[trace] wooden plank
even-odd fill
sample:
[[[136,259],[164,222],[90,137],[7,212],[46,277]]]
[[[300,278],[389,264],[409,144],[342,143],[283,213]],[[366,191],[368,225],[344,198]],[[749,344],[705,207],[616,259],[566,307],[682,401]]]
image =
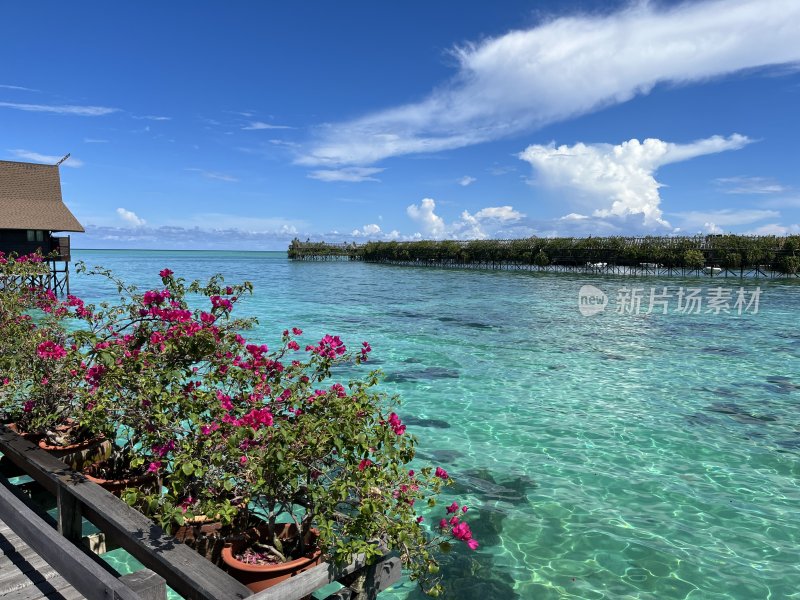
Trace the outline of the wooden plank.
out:
[[[365,555],[360,554],[348,565],[338,567],[328,563],[324,563],[297,575],[273,587],[253,595],[250,600],[299,600],[312,593],[321,587],[365,568],[366,564]],[[400,560],[396,557],[388,555],[373,566],[375,571],[382,574],[373,584],[379,592],[398,580],[400,576]],[[384,588],[379,587],[385,584]]]
[[[125,549],[145,566],[164,577],[168,585],[181,595],[192,600],[240,600],[253,594],[249,589],[212,564],[192,549],[164,533],[156,524],[109,492],[90,482],[58,460],[4,427],[0,425],[0,450],[48,491],[54,494],[61,485],[81,503],[83,515],[105,533],[107,541]]]
[[[59,487],[56,493],[58,514],[57,521],[57,528],[59,533],[68,540],[74,543],[80,541],[82,536],[82,518],[80,505],[76,498],[64,487]]]
[[[56,576],[51,579],[34,583],[32,582],[27,586],[2,595],[3,600],[61,600],[66,597],[76,598],[84,598],[81,594],[62,577]]]
[[[59,534],[42,520],[4,485],[0,485],[0,518],[10,527],[51,566],[79,591],[90,600],[107,600],[112,597],[121,600],[140,600],[137,595]]]
[[[139,571],[120,577],[120,581],[138,594],[142,600],[166,600],[167,594],[165,580],[157,574],[147,568]]]

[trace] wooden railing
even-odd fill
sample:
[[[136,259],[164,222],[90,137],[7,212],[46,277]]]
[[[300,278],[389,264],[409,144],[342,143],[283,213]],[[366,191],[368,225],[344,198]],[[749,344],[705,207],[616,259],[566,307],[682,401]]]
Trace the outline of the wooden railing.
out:
[[[49,544],[49,536],[56,535],[62,549],[66,543],[72,550],[58,550],[59,555],[70,555],[77,560],[90,558],[75,551],[81,543],[83,517],[103,532],[106,542],[123,548],[147,568],[159,576],[180,595],[195,600],[299,600],[333,581],[345,580],[349,584],[325,600],[371,600],[400,578],[401,566],[397,557],[388,554],[375,564],[367,565],[363,555],[357,556],[349,565],[339,566],[323,563],[262,592],[255,594],[192,549],[164,533],[160,527],[103,488],[89,481],[82,475],[0,424],[0,452],[57,499],[58,509],[57,532],[43,522],[38,526],[25,525],[15,518],[5,519],[19,507],[5,493],[0,500],[0,516],[14,531],[20,526],[27,534],[17,533],[79,591],[92,600],[73,580],[79,581],[89,572],[79,564],[66,563],[40,549]],[[104,599],[136,600],[134,596],[118,595],[107,577],[92,572],[93,584]]]

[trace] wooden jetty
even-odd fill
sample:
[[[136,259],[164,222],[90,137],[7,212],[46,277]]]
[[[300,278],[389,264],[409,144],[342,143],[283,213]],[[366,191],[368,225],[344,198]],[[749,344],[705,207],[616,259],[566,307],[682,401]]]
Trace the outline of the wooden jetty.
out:
[[[800,278],[800,237],[708,235],[689,237],[665,237],[533,238],[505,240],[378,242],[339,244],[293,240],[288,250],[290,260],[306,261],[357,260],[381,264],[427,267],[637,276],[677,277]]]
[[[0,424],[0,453],[56,499],[57,517],[53,524],[0,472],[0,597],[17,600],[86,598],[90,600],[165,600],[167,585],[184,598],[196,600],[300,600],[336,580],[345,586],[325,600],[374,600],[379,592],[399,580],[401,569],[399,557],[387,555],[374,564],[367,566],[364,555],[356,556],[350,564],[341,566],[323,563],[262,592],[254,593],[192,549],[164,533],[157,525],[113,495],[7,428]],[[145,569],[123,577],[90,550],[99,546],[121,547],[144,565]],[[93,543],[82,535],[84,518],[99,529],[101,544]]]

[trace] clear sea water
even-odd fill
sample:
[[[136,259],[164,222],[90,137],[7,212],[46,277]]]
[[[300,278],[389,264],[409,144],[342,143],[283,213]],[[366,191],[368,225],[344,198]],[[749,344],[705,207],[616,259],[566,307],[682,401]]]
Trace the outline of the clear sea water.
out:
[[[477,552],[459,551],[443,559],[443,570],[452,599],[790,599],[800,596],[800,285],[785,281],[746,281],[745,289],[761,288],[758,314],[681,314],[671,309],[668,314],[618,314],[612,309],[587,318],[578,311],[578,290],[585,284],[596,285],[613,298],[621,286],[686,287],[738,289],[739,280],[667,280],[397,267],[345,262],[294,263],[282,253],[115,251],[74,251],[74,260],[105,266],[141,286],[159,286],[158,271],[166,266],[188,279],[222,272],[228,281],[252,280],[256,292],[239,305],[240,314],[258,316],[261,325],[249,336],[274,345],[285,327],[300,326],[309,341],[332,332],[351,344],[372,343],[374,364],[388,375],[383,388],[400,393],[404,401],[400,414],[420,441],[420,457],[446,468],[458,481],[444,501],[459,500],[471,505],[471,529],[482,545]],[[113,290],[73,273],[72,292],[92,301],[108,297]],[[419,597],[407,581],[380,596],[391,599]]]

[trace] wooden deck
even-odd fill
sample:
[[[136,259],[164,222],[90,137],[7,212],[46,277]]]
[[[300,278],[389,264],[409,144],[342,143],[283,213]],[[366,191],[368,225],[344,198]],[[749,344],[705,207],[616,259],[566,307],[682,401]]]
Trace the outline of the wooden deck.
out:
[[[58,599],[117,600],[166,600],[166,585],[188,600],[301,600],[334,580],[345,586],[325,600],[374,600],[379,593],[399,580],[401,572],[400,558],[388,553],[373,564],[367,564],[365,554],[354,556],[351,564],[339,565],[323,563],[273,587],[255,594],[193,550],[164,533],[157,525],[104,489],[89,481],[60,461],[0,424],[0,452],[57,500],[56,529],[29,503],[28,499],[0,473],[0,600]],[[84,518],[101,530],[105,541],[122,548],[141,562],[145,568],[129,575],[120,575],[94,554],[85,550],[81,527]]]
[[[76,590],[43,559],[0,519],[0,597],[4,600],[77,600],[85,598]]]

